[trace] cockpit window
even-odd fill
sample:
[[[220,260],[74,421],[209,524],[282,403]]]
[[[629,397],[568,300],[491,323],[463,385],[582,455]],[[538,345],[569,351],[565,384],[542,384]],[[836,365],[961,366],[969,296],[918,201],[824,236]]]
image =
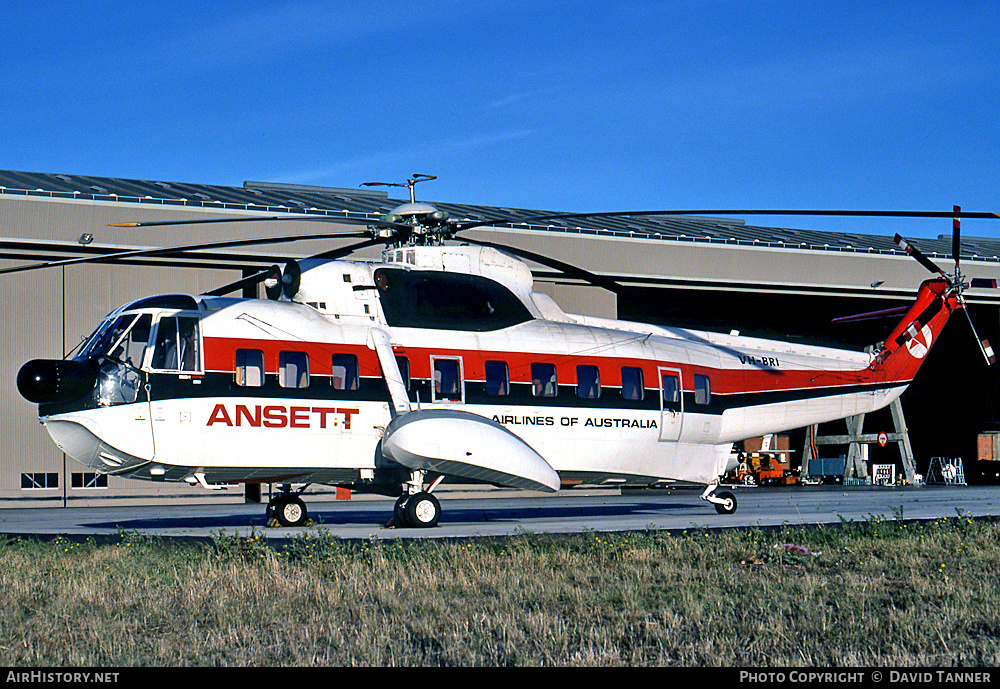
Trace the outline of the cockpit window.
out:
[[[136,314],[126,314],[114,319],[108,319],[103,322],[87,341],[77,358],[83,359],[95,354],[107,354],[112,345],[114,345],[136,317]]]
[[[143,379],[141,368],[150,336],[152,317],[150,313],[118,318],[114,324],[100,335],[90,352],[99,359],[99,381],[97,391],[97,398],[99,405],[106,406],[138,402]]]
[[[111,358],[135,368],[141,367],[150,336],[152,317],[149,313],[138,315],[126,336],[116,343],[110,354]]]
[[[392,326],[458,330],[483,332],[501,329],[532,319],[530,312],[505,286],[480,276],[432,271],[409,271],[383,268],[375,271],[375,281],[387,323]]]
[[[112,320],[106,320],[88,340],[76,358],[83,359],[98,355],[103,355],[136,368],[141,367],[143,357],[149,338],[152,318],[150,314],[126,314]]]
[[[152,368],[161,370],[192,371],[200,371],[200,347],[198,333],[198,318],[185,316],[161,317],[157,331],[155,349],[152,362]]]

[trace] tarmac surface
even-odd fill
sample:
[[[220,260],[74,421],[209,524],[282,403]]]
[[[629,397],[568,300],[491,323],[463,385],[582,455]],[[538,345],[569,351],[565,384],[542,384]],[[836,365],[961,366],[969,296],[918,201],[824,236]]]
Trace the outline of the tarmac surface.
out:
[[[708,530],[750,526],[771,527],[862,522],[872,519],[930,520],[960,516],[997,518],[1000,514],[1000,486],[942,486],[866,487],[814,486],[809,487],[741,488],[734,490],[740,505],[734,515],[721,515],[696,492],[652,490],[621,493],[617,490],[569,491],[553,496],[502,491],[439,494],[443,512],[439,526],[430,529],[386,527],[394,504],[390,498],[372,498],[333,502],[310,502],[308,493],[304,495],[313,525],[291,529],[266,526],[263,505],[251,504],[36,508],[0,508],[0,533],[9,536],[60,536],[101,538],[133,531],[157,537],[197,539],[228,535],[263,535],[270,540],[324,534],[350,539],[478,538],[525,533],[561,533],[704,529]]]

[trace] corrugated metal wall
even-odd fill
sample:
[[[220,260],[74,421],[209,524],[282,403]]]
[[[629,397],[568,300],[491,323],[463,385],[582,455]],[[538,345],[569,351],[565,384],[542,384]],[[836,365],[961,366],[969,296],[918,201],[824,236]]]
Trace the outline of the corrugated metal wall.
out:
[[[241,271],[183,267],[85,264],[0,275],[0,351],[3,355],[0,377],[0,506],[40,506],[148,499],[243,500],[241,491],[218,494],[182,485],[159,484],[109,477],[107,488],[73,487],[73,474],[83,474],[86,468],[60,453],[38,421],[37,407],[20,397],[15,388],[16,373],[24,362],[37,358],[60,358],[93,331],[102,318],[119,305],[146,296],[163,293],[199,293],[240,278]],[[128,213],[119,208],[87,202],[39,202],[28,199],[0,199],[0,236],[75,242],[82,232],[91,232],[99,237],[109,222],[119,221]],[[176,232],[171,242],[199,241],[194,231]],[[0,268],[34,261],[0,260]]]

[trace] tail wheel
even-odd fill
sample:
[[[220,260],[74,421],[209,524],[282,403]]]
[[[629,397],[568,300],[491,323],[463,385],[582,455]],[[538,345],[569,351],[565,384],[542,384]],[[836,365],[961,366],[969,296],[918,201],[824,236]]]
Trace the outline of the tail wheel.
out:
[[[425,492],[419,492],[407,499],[403,508],[406,523],[412,527],[428,528],[438,525],[441,514],[440,502],[432,494]]]
[[[720,502],[714,502],[716,511],[720,514],[733,514],[737,508],[737,501],[735,495],[732,493],[725,490],[714,495]]]
[[[289,527],[295,527],[303,525],[308,519],[306,504],[296,496],[288,496],[283,498],[279,499],[275,509],[274,516],[282,526]]]

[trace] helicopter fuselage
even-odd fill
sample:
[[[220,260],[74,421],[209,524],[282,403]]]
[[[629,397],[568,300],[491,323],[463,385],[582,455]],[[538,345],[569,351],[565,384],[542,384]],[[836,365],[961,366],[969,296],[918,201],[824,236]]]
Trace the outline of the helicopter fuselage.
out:
[[[73,360],[26,364],[21,393],[39,403],[40,418],[60,449],[99,472],[157,481],[184,481],[209,487],[224,483],[322,483],[396,495],[413,470],[433,470],[502,485],[555,488],[583,483],[630,485],[714,484],[724,472],[734,441],[869,412],[888,405],[902,393],[957,303],[932,279],[879,353],[872,354],[565,314],[547,297],[532,291],[530,273],[521,261],[484,247],[417,247],[387,252],[383,262],[305,261],[292,299],[268,300],[176,295],[148,298],[119,308],[105,319]],[[415,412],[409,435],[388,443],[394,418]],[[452,434],[475,436],[477,446],[446,447]],[[559,476],[555,483],[540,476],[545,464]]]

